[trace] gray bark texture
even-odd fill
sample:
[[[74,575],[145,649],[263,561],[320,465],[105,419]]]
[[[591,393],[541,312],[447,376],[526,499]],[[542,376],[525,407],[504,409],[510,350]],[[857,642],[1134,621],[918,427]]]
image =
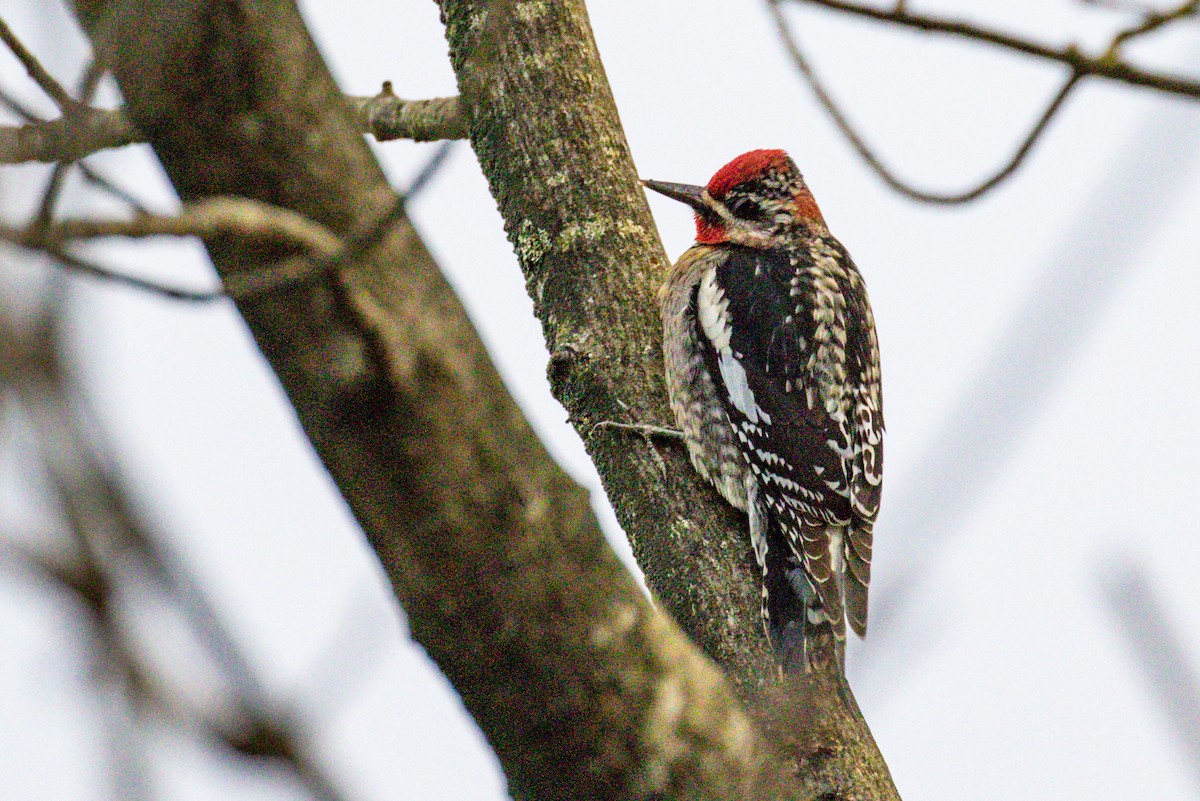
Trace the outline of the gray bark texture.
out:
[[[473,145],[498,200],[551,348],[551,385],[580,430],[657,597],[730,681],[649,602],[606,545],[583,491],[552,462],[507,392],[459,303],[404,215],[381,227],[397,202],[292,3],[285,0],[79,0],[78,14],[119,84],[128,108],[184,202],[237,195],[304,215],[343,239],[343,250],[315,278],[237,301],[246,324],[293,404],[300,422],[360,522],[408,616],[413,634],[448,677],[498,754],[515,799],[746,798],[895,798],[886,769],[856,708],[819,676],[801,688],[776,683],[757,620],[757,578],[739,518],[696,478],[680,445],[653,442],[600,424],[606,421],[668,423],[653,292],[666,263],[640,190],[581,3],[446,3],[443,10]],[[206,241],[214,265],[226,280],[298,256],[288,242],[219,235]]]

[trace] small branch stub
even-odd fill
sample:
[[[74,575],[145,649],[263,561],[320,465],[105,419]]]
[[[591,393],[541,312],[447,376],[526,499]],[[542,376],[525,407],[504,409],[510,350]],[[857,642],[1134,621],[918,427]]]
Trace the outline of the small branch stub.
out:
[[[358,117],[362,131],[373,135],[379,141],[389,141],[397,139],[410,139],[414,141],[434,141],[450,139],[462,139],[466,137],[466,127],[459,111],[458,97],[436,98],[421,100],[405,100],[394,93],[391,81],[385,81],[380,92],[373,97],[352,97],[348,98]]]

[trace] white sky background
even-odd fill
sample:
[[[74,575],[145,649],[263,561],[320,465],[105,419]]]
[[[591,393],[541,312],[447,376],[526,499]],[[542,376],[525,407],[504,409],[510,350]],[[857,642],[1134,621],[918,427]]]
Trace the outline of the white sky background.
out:
[[[1018,176],[982,201],[954,210],[917,205],[887,190],[849,149],[792,68],[761,4],[643,1],[591,4],[593,26],[639,171],[645,177],[701,184],[733,155],[757,147],[786,147],[803,170],[832,229],[853,254],[870,287],[883,350],[888,436],[884,508],[877,529],[872,635],[851,653],[852,684],[904,798],[1183,799],[1200,796],[1200,778],[1104,600],[1102,571],[1116,556],[1140,564],[1200,672],[1200,542],[1191,508],[1200,475],[1198,264],[1200,260],[1200,105],[1092,81],[1076,92]],[[278,701],[309,712],[316,751],[348,799],[505,799],[494,759],[445,682],[411,640],[374,559],[295,423],[289,408],[230,305],[196,307],[73,278],[73,355],[143,503],[213,597]],[[886,162],[924,188],[959,189],[997,168],[1065,78],[1057,67],[810,11],[789,15],[810,59]],[[96,695],[70,604],[0,569],[0,798],[92,799],[111,795],[105,733],[114,724]],[[472,154],[464,143],[410,213],[462,297],[513,391],[554,454],[604,504],[594,472],[544,380],[546,354],[518,268]],[[434,3],[308,2],[305,13],[345,91],[371,94],[387,78],[405,98],[455,93]],[[148,780],[156,798],[300,798],[299,788],[213,760],[195,741],[151,727]],[[1095,49],[1124,18],[1061,0],[919,4],[1058,43],[1075,40]],[[70,87],[84,50],[57,8],[0,0],[0,14]],[[142,245],[103,251],[115,264],[172,282],[208,285],[210,269],[197,246]],[[159,208],[171,209],[173,198],[144,147],[95,157],[95,164]],[[0,446],[0,528],[40,520],[19,462]],[[1130,48],[1149,65],[1194,65],[1200,55],[1200,23]],[[688,210],[656,196],[650,200],[669,254],[677,257],[693,237]],[[414,175],[434,146],[398,142],[374,146],[397,187]],[[28,208],[46,169],[6,168],[0,175],[9,218]],[[48,269],[3,252],[0,289],[10,292]],[[74,182],[64,212],[112,211]],[[4,86],[35,99],[11,56],[0,57]],[[151,636],[173,642],[167,622],[147,616]],[[629,552],[608,510],[600,509],[615,545]],[[164,659],[186,664],[184,646]]]

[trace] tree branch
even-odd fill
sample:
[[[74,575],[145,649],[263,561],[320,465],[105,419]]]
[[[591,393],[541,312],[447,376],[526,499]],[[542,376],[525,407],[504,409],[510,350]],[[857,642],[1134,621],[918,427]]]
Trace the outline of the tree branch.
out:
[[[969,202],[982,196],[1011,176],[1032,151],[1033,147],[1082,77],[1079,73],[1072,73],[1048,105],[1006,164],[995,173],[969,189],[954,193],[931,192],[917,188],[898,177],[876,154],[842,111],[804,56],[779,7],[780,0],[767,0],[766,4],[791,59],[835,124],[865,162],[889,187],[913,200],[935,204],[953,205]]]
[[[356,258],[395,222],[404,205],[425,188],[443,164],[453,143],[447,141],[430,157],[392,209],[345,243],[321,226],[290,211],[243,198],[220,198],[205,200],[184,209],[176,216],[154,215],[144,211],[132,220],[67,219],[53,225],[32,225],[19,229],[0,223],[0,239],[44,253],[71,271],[186,302],[208,302],[229,297],[246,300],[323,276],[335,264]],[[142,238],[155,236],[197,237],[203,239],[236,236],[261,242],[276,241],[299,249],[304,253],[272,264],[258,266],[227,276],[223,290],[191,290],[167,285],[109,269],[69,253],[65,248],[74,241],[111,237]]]
[[[116,148],[144,141],[143,137],[132,125],[123,111],[86,107],[69,116],[62,116],[53,120],[15,126],[0,126],[0,163],[12,164],[36,161],[43,162],[77,161],[100,150]]]
[[[1159,599],[1151,580],[1143,568],[1130,558],[1116,558],[1100,575],[1103,598],[1124,639],[1130,658],[1142,674],[1174,729],[1177,741],[1183,746],[1193,778],[1200,781],[1200,674],[1190,662],[1184,640]]]
[[[5,346],[0,363],[0,394],[18,404],[37,445],[36,454],[48,477],[49,500],[54,504],[73,547],[24,548],[0,537],[0,562],[23,565],[32,576],[72,593],[92,625],[71,628],[94,638],[91,650],[102,677],[121,687],[134,710],[149,710],[240,755],[273,757],[291,766],[312,797],[334,801],[344,797],[322,767],[306,735],[299,707],[276,702],[265,689],[233,636],[181,561],[145,523],[125,486],[108,466],[100,429],[81,398],[71,396],[72,375],[66,372],[58,349],[61,321],[54,292],[43,296],[32,325],[15,326],[0,313],[0,342]],[[144,638],[145,628],[130,623],[130,597],[151,591],[186,618],[191,633],[232,691],[221,701],[187,692],[152,657],[154,646]],[[116,725],[127,729],[112,762],[127,762],[141,728]]]
[[[96,170],[83,162],[79,162],[79,167],[85,180],[116,199],[124,203],[138,213],[149,213],[141,201]],[[33,123],[44,122],[30,109],[0,87],[0,102],[27,121]],[[0,125],[0,163],[3,163],[5,137],[8,132],[21,129]],[[71,143],[61,136],[57,143],[66,149],[72,147]],[[31,129],[37,126],[24,126]],[[36,151],[31,150],[30,154]]]
[[[1124,43],[1132,39],[1155,31],[1167,25],[1189,16],[1194,16],[1200,8],[1200,0],[1188,0],[1170,11],[1149,10],[1143,13],[1143,22],[1117,34],[1106,52],[1106,57],[1116,57],[1119,50]]]
[[[466,137],[465,123],[461,116],[457,97],[435,98],[424,100],[406,100],[394,95],[391,81],[385,81],[379,94],[369,97],[347,96],[348,100],[358,116],[363,132],[372,134],[379,142],[397,139],[410,139],[416,141],[428,141],[462,139]]]
[[[216,198],[204,200],[183,209],[175,216],[140,215],[130,220],[73,219],[46,226],[36,224],[20,229],[0,224],[0,238],[26,248],[42,251],[67,268],[83,274],[182,301],[207,302],[230,296],[244,298],[282,289],[324,275],[334,261],[342,256],[343,242],[327,229],[293,212],[243,198]],[[227,278],[225,290],[191,290],[168,286],[100,266],[67,252],[66,247],[73,241],[112,237],[144,238],[157,236],[187,237],[195,236],[205,240],[234,237],[265,243],[274,242],[301,253],[264,266],[251,267]]]
[[[145,138],[132,123],[124,109],[101,109],[77,104],[72,113],[49,121],[39,121],[17,126],[0,126],[0,163],[9,164],[32,162],[64,162],[77,161],[99,151],[145,142]],[[405,100],[394,95],[390,82],[385,82],[383,91],[373,96],[346,96],[346,100],[355,111],[363,133],[372,135],[379,141],[406,139],[418,141],[465,139],[465,127],[458,110],[457,97]]]
[[[197,303],[206,303],[222,299],[227,296],[223,290],[194,290],[166,285],[112,269],[74,255],[62,249],[47,245],[42,245],[33,249],[47,256],[70,272],[157,295],[173,300]],[[20,245],[24,233],[8,231],[0,234],[0,238]]]
[[[162,236],[181,237],[194,236],[207,240],[228,236],[292,245],[303,250],[316,260],[336,253],[343,241],[326,228],[295,212],[246,198],[222,197],[204,199],[184,207],[179,214],[171,216],[141,215],[128,220],[69,219],[59,221],[45,230],[27,229],[19,231],[0,226],[0,235],[19,244],[34,247],[45,245],[60,247],[74,240],[114,237],[143,238]]]
[[[998,171],[969,189],[954,193],[931,192],[917,188],[901,179],[885,165],[841,110],[804,56],[779,6],[783,0],[766,0],[768,10],[793,62],[838,128],[871,169],[891,188],[913,200],[938,204],[960,204],[977,199],[1009,178],[1023,162],[1071,93],[1085,77],[1096,76],[1119,80],[1185,95],[1200,97],[1200,83],[1163,75],[1143,73],[1121,61],[1119,53],[1121,46],[1131,39],[1150,33],[1182,18],[1196,14],[1200,0],[1188,0],[1169,12],[1147,11],[1140,23],[1115,35],[1105,53],[1097,58],[1087,57],[1073,46],[1058,50],[963,22],[913,14],[907,11],[906,3],[898,2],[889,9],[861,5],[843,0],[796,0],[814,5],[925,31],[956,35],[1006,47],[1025,54],[1059,61],[1072,67],[1069,76],[1010,158]]]
[[[66,90],[43,66],[40,62],[25,46],[1,17],[0,20],[0,38],[22,64],[30,77],[39,88],[54,101],[61,111],[66,112],[75,108],[77,103]]]
[[[1087,77],[1097,77],[1183,96],[1200,98],[1200,81],[1161,73],[1150,72],[1120,60],[1113,45],[1102,56],[1089,56],[1073,45],[1057,48],[958,20],[910,13],[902,3],[889,8],[880,8],[843,0],[793,0],[793,2],[807,4],[906,27],[925,32],[943,34],[983,42],[1027,55],[1064,64],[1074,73]],[[1195,11],[1191,9],[1183,13],[1171,12],[1163,22],[1173,21]],[[1124,32],[1125,40],[1137,33]],[[1184,7],[1194,6],[1189,1]],[[1146,30],[1158,28],[1162,23]]]

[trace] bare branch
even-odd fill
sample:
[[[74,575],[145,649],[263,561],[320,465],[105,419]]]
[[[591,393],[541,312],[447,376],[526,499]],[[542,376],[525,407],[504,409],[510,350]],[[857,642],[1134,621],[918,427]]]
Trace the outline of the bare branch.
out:
[[[409,183],[403,194],[404,203],[409,203],[430,184],[445,164],[456,143],[452,140],[444,140],[437,148],[434,153]]]
[[[58,264],[71,272],[158,295],[173,300],[189,302],[204,303],[222,299],[228,295],[222,290],[192,290],[169,286],[111,269],[71,254],[61,249],[46,245],[35,248],[52,259]],[[0,238],[7,238],[7,233],[0,233]]]
[[[77,219],[61,221],[51,226],[40,227],[35,223],[25,230],[0,225],[0,238],[21,246],[45,252],[63,265],[77,272],[179,300],[194,302],[209,302],[230,295],[237,297],[268,292],[322,274],[340,253],[342,242],[327,229],[296,213],[245,198],[214,198],[186,207],[176,216],[141,215],[126,221]],[[230,236],[255,240],[261,244],[279,243],[302,251],[301,258],[286,258],[270,266],[246,267],[244,276],[231,277],[226,291],[190,290],[172,287],[105,268],[66,252],[65,247],[73,241],[112,237],[143,238],[156,236],[186,237],[194,236],[207,240]]]
[[[1010,177],[1023,162],[1048,125],[1082,77],[1081,73],[1072,73],[1055,96],[1005,165],[993,175],[969,189],[956,193],[936,193],[916,188],[902,180],[882,162],[838,106],[804,56],[779,7],[779,0],[767,0],[767,5],[792,60],[838,128],[872,170],[892,189],[914,200],[935,204],[951,205],[964,203],[977,199]]]
[[[1027,55],[1064,64],[1073,72],[1085,77],[1096,77],[1200,99],[1200,81],[1166,74],[1150,72],[1124,62],[1114,56],[1112,46],[1105,54],[1098,57],[1086,55],[1073,45],[1057,48],[962,21],[910,13],[902,3],[889,8],[880,8],[842,0],[792,0],[798,3],[803,3],[927,32],[949,35],[987,43]],[[1165,21],[1181,18],[1183,13]]]
[[[138,213],[149,213],[140,200],[92,167],[81,161],[78,165],[85,180],[111,196],[125,203]],[[9,132],[16,131],[15,141],[19,141],[23,135],[18,132],[25,130],[36,131],[43,120],[22,103],[0,88],[0,102],[32,124],[18,127],[0,126],[0,163],[5,163],[6,137]],[[76,154],[69,151],[77,143],[88,144],[88,138],[74,136],[64,123],[58,136],[52,136],[53,144],[64,148],[64,158],[82,158],[94,151],[90,150]],[[26,155],[38,155],[34,160],[53,161],[57,159],[40,157],[55,150],[36,149]],[[91,110],[80,110],[79,114],[72,117],[76,124],[82,119],[86,122]],[[130,143],[137,141],[139,136],[130,124]],[[128,124],[119,112],[103,112],[114,114],[122,125]],[[46,125],[56,125],[62,121],[57,120]]]
[[[30,77],[56,104],[63,113],[73,110],[77,104],[63,86],[45,69],[37,58],[30,52],[13,32],[4,20],[0,17],[0,37],[22,64]]]
[[[35,217],[33,225],[40,228],[50,224],[54,215],[54,209],[65,182],[68,170],[73,162],[61,160],[56,162],[46,186],[38,211]],[[74,109],[88,107],[98,87],[99,82],[105,71],[101,57],[95,57],[89,62],[82,79],[79,91],[79,101],[64,110],[64,117],[70,120],[74,115]],[[103,29],[107,32],[111,18],[111,14],[105,14]]]
[[[1104,599],[1125,640],[1131,658],[1143,675],[1175,730],[1176,740],[1185,750],[1193,778],[1200,782],[1200,675],[1189,660],[1182,639],[1163,608],[1145,571],[1129,558],[1111,565],[1102,579]]]
[[[1144,17],[1162,13],[1159,6],[1152,2],[1136,2],[1136,0],[1079,0],[1083,5],[1126,13],[1136,13]]]
[[[142,137],[121,110],[100,109],[88,107],[69,117],[65,116],[49,121],[17,126],[0,126],[0,163],[12,164],[36,161],[43,162],[76,161],[100,150],[116,148],[143,141]]]
[[[337,263],[352,260],[378,241],[403,215],[404,205],[427,186],[445,162],[454,143],[448,140],[439,147],[388,211],[342,244],[328,230],[288,210],[243,198],[220,198],[203,201],[185,209],[177,216],[161,216],[143,212],[131,220],[68,220],[43,228],[35,224],[23,229],[0,225],[0,240],[42,252],[72,271],[173,299],[189,302],[209,302],[227,297],[242,299],[264,295],[324,274]],[[226,276],[224,290],[192,290],[169,286],[110,269],[67,252],[64,247],[72,241],[112,237],[143,238],[156,236],[197,237],[206,240],[228,235],[256,239],[261,245],[274,241],[301,248],[304,252],[301,257],[284,259],[273,264],[250,267]]]
[[[796,0],[814,5],[925,31],[961,36],[1005,47],[1026,54],[1061,62],[1072,68],[1069,76],[1010,158],[996,173],[969,189],[956,193],[938,193],[921,190],[902,180],[883,163],[835,102],[803,54],[779,7],[782,0],[766,0],[769,11],[792,60],[838,128],[868,165],[889,187],[914,200],[938,204],[961,204],[980,197],[1010,177],[1022,163],[1070,94],[1083,78],[1091,76],[1113,79],[1188,96],[1200,97],[1200,83],[1170,76],[1145,73],[1119,60],[1119,50],[1125,42],[1159,29],[1182,18],[1196,14],[1200,0],[1188,0],[1169,12],[1149,11],[1144,14],[1142,22],[1117,34],[1104,54],[1096,58],[1085,56],[1074,45],[1060,50],[966,23],[910,13],[902,1],[888,9],[863,5],[843,0]]]
[[[1117,34],[1114,38],[1106,54],[1105,58],[1115,58],[1120,47],[1126,42],[1132,39],[1155,31],[1171,23],[1183,18],[1195,15],[1200,7],[1200,0],[1188,0],[1172,10],[1166,11],[1149,10],[1145,12],[1141,23]]]
[[[1154,13],[1158,9],[1150,3],[1141,3],[1130,0],[1078,0],[1084,5],[1118,11],[1125,12],[1134,12],[1144,14]]]
[[[104,437],[94,418],[79,408],[69,391],[70,382],[55,346],[57,316],[48,311],[41,324],[18,334],[0,318],[0,340],[11,344],[11,358],[0,362],[0,385],[14,388],[40,444],[39,453],[50,474],[55,498],[77,547],[70,558],[59,558],[0,541],[0,553],[26,566],[32,573],[72,592],[90,617],[99,662],[114,681],[121,684],[135,710],[152,711],[170,722],[242,755],[277,759],[290,765],[313,798],[336,801],[344,796],[319,764],[315,750],[308,742],[299,710],[274,703],[233,635],[184,564],[144,522],[124,484],[106,462],[99,441]],[[122,589],[142,579],[185,617],[194,636],[234,691],[226,709],[197,709],[150,659],[154,644],[130,632]]]
[[[466,124],[461,114],[457,97],[434,98],[425,100],[405,100],[395,95],[391,81],[385,81],[380,92],[374,96],[366,97],[348,96],[347,99],[356,114],[363,132],[372,134],[379,142],[400,139],[410,139],[416,141],[430,141],[466,138]]]
[[[145,138],[128,117],[124,109],[101,109],[79,105],[72,113],[49,121],[36,121],[21,126],[0,126],[0,165],[34,161],[43,162],[76,161],[101,150],[145,142]],[[385,82],[383,91],[375,96],[346,96],[364,133],[372,135],[380,142],[396,140],[431,141],[463,139],[466,135],[465,122],[460,115],[457,97],[405,100],[392,93],[391,82]]]
[[[970,379],[899,483],[894,483],[890,512],[894,536],[912,545],[899,551],[871,591],[880,611],[867,666],[877,681],[911,652],[905,637],[922,628],[916,608],[939,556],[948,553],[952,543],[966,528],[965,521],[1035,428],[1032,422],[1062,383],[1101,319],[1101,310],[1120,294],[1121,288],[1143,264],[1137,253],[1157,238],[1181,198],[1200,159],[1194,145],[1195,117],[1184,104],[1158,104],[1122,142],[1118,151],[1045,258],[1036,277],[987,352],[981,355]],[[1142,177],[1169,163],[1151,192],[1146,193]]]
[[[69,219],[59,221],[43,231],[27,230],[14,236],[6,230],[3,237],[24,245],[34,247],[45,245],[60,246],[75,240],[113,237],[142,238],[161,236],[179,237],[196,236],[202,239],[211,239],[221,236],[235,236],[295,245],[316,258],[331,255],[341,246],[341,240],[324,227],[294,212],[246,198],[211,198],[184,207],[176,216],[141,215],[128,220]]]

